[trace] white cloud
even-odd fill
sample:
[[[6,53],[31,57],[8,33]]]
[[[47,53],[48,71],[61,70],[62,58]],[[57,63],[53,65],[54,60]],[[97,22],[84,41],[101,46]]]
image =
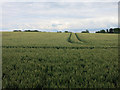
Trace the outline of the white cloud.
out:
[[[15,3],[5,3],[3,7],[3,28],[6,29],[28,29],[26,28],[33,29],[85,29],[106,28],[118,26],[117,25],[118,20],[117,15],[118,15],[117,8],[117,3],[113,2],[101,3],[95,2],[97,3],[90,2],[82,3],[84,2],[78,3],[56,3],[17,3],[13,2]]]
[[[6,28],[6,26],[10,28],[8,29],[20,29],[18,28],[25,29],[29,29],[27,28],[32,29],[59,29],[57,30],[66,29],[88,29],[103,28],[114,27],[114,24],[118,24],[116,23],[118,22],[116,18],[112,17],[102,17],[104,18],[100,17],[102,18],[98,18],[82,19],[70,19],[72,18],[66,19],[67,18],[61,19],[57,19],[41,20],[40,22],[32,23],[33,22],[29,23],[24,23],[20,24],[22,23],[15,24],[17,23],[9,24],[5,24],[4,28],[5,26]],[[108,19],[112,18],[111,19],[111,20]]]

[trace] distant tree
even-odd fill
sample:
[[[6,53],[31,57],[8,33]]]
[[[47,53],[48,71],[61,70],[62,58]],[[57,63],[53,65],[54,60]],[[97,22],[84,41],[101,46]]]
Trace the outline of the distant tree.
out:
[[[65,33],[68,33],[68,31],[65,31]]]
[[[120,28],[114,28],[114,33],[120,33]]]
[[[81,33],[89,33],[89,31],[87,29],[86,31],[82,31]]]
[[[99,30],[101,31],[97,31],[96,33],[106,33],[105,30]]]
[[[106,32],[109,33],[109,31],[110,30],[106,29]]]
[[[17,32],[17,30],[12,31],[15,32]]]
[[[109,31],[109,33],[114,33],[114,29],[110,28]]]
[[[108,30],[107,28],[106,31],[104,30],[97,31],[96,33],[120,33],[120,28],[111,28]]]
[[[62,33],[62,31],[57,31],[57,33]]]
[[[33,32],[40,32],[37,30],[33,30]]]
[[[105,30],[100,30],[100,33],[105,33]]]
[[[23,32],[40,32],[37,30],[26,30]]]
[[[32,32],[30,30],[26,30],[23,32]]]
[[[86,33],[89,33],[88,29],[87,31],[86,29]]]
[[[13,32],[21,32],[21,30],[13,30]]]
[[[96,31],[96,33],[100,33],[100,31]]]

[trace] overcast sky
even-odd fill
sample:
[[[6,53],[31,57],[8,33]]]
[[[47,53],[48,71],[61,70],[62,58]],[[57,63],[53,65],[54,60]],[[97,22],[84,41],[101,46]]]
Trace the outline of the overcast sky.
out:
[[[3,18],[2,16],[3,22],[3,30],[23,29],[36,29],[41,30],[41,29],[50,31],[61,30],[70,30],[76,32],[87,29],[93,31],[100,29],[104,29],[112,27],[117,27],[118,25],[118,3],[116,2],[7,2],[2,5],[2,12]]]

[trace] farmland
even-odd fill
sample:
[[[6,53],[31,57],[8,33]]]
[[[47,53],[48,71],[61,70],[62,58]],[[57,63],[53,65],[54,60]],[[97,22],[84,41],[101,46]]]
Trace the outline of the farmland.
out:
[[[3,88],[57,88],[109,88],[115,88],[119,87],[119,82],[118,63],[118,35],[116,34],[96,34],[88,33],[90,34],[74,33],[70,33],[40,32],[3,32],[2,41],[2,73],[3,71],[2,80]]]

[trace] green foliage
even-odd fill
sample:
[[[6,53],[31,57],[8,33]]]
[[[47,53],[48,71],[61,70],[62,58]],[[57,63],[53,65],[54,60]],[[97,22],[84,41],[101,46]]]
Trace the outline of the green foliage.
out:
[[[118,47],[117,49],[118,42],[118,38],[117,34],[93,34],[87,33],[89,34],[79,33],[46,33],[42,32],[30,33],[29,32],[23,33],[25,32],[16,33],[4,32],[3,35],[3,41],[2,72],[3,72],[2,79],[3,88],[115,88],[119,87],[119,83],[118,76],[119,78],[118,67]],[[112,48],[112,47],[116,47],[117,48]]]
[[[114,33],[120,33],[120,28],[114,28]]]
[[[62,33],[62,31],[57,31],[57,33]]]
[[[37,30],[26,30],[23,32],[40,32]]]
[[[107,29],[106,31],[104,30],[97,31],[96,33],[120,33],[120,28],[110,28],[109,30]]]
[[[97,31],[96,33],[106,33],[105,30],[99,30],[101,31]]]
[[[12,32],[21,32],[21,30],[15,30]]]
[[[89,31],[87,29],[86,31],[82,31],[81,33],[89,33]]]
[[[69,31],[64,31],[65,33],[69,33]]]

